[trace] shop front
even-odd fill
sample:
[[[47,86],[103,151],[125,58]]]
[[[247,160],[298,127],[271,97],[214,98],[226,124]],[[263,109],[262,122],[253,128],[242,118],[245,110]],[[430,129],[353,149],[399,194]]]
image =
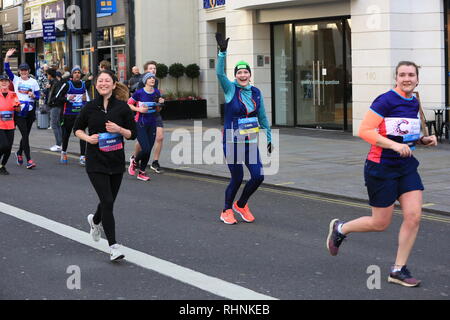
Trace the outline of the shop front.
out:
[[[98,61],[106,60],[111,63],[111,68],[117,72],[120,80],[122,81],[126,80],[126,69],[123,73],[123,64],[126,65],[127,57],[127,48],[126,50],[127,39],[125,31],[125,25],[121,25],[117,26],[100,28],[97,30],[98,52]],[[81,66],[89,70],[94,70],[91,68],[99,66],[90,66],[90,59],[91,37],[90,32],[87,34],[83,34],[81,38],[81,48],[77,50],[81,62]]]
[[[130,44],[132,40],[130,36],[130,21],[134,17],[129,15],[132,10],[130,1],[115,1],[116,12],[103,14],[97,12],[97,29],[96,34],[98,53],[98,58],[97,65],[91,65],[92,36],[91,30],[87,30],[82,25],[82,29],[74,35],[72,42],[73,48],[76,53],[74,60],[75,64],[81,65],[84,70],[93,72],[95,68],[98,68],[101,61],[105,60],[111,63],[111,69],[115,71],[120,81],[127,81],[127,74],[131,69],[129,66],[132,60],[130,57]]]

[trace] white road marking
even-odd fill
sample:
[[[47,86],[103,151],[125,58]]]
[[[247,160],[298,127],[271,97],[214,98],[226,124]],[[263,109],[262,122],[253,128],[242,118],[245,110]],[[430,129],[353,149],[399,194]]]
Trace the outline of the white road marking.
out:
[[[201,273],[152,256],[126,247],[122,247],[122,251],[126,257],[127,261],[146,269],[151,270],[166,276],[211,293],[221,297],[233,300],[277,300],[277,299],[225,281]],[[27,211],[12,206],[4,203],[0,202],[0,212],[42,228],[64,237],[106,253],[109,255],[109,247],[107,241],[103,239],[96,244],[92,239],[90,234],[69,226],[57,222]]]

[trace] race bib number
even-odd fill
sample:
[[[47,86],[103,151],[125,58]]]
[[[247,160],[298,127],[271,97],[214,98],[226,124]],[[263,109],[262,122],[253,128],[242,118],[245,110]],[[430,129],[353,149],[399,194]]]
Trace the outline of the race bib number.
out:
[[[139,102],[139,106],[142,107],[148,107],[148,113],[152,113],[156,112],[156,103],[154,102]]]
[[[13,111],[3,111],[1,112],[0,113],[0,121],[6,122],[7,121],[13,121]]]
[[[20,84],[18,88],[18,92],[22,94],[29,95],[27,94],[30,94],[28,93],[33,91],[32,88],[24,84]]]
[[[73,95],[69,95],[67,100],[73,104],[76,105],[82,105],[83,103],[83,98],[84,94],[75,94]]]
[[[257,118],[256,117],[253,117],[249,118],[243,118],[238,120],[238,124],[239,134],[242,135],[246,135],[258,133],[260,129],[259,123]]]
[[[407,118],[385,118],[386,130],[386,135],[394,137],[401,137],[404,144],[408,144],[411,148],[415,146],[416,141],[420,139],[420,134],[421,124],[419,119]]]
[[[99,134],[99,147],[101,151],[106,152],[110,152],[115,151],[122,150],[124,146],[123,143],[123,139],[122,135],[118,134],[106,133],[103,133]]]

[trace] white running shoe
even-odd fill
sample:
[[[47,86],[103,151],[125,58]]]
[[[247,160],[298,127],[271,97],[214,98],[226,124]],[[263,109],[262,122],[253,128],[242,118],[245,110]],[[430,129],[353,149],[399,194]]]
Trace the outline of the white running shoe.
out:
[[[100,241],[101,237],[101,230],[100,225],[96,225],[93,220],[95,215],[91,214],[89,215],[88,215],[87,219],[90,226],[90,235],[91,235],[93,240],[96,242]]]
[[[118,261],[125,258],[125,255],[120,252],[120,248],[122,247],[118,244],[113,244],[115,245],[110,246],[110,259],[112,262],[117,261]]]
[[[51,147],[50,150],[50,151],[55,152],[60,152],[62,151],[62,147],[57,145],[55,145]]]

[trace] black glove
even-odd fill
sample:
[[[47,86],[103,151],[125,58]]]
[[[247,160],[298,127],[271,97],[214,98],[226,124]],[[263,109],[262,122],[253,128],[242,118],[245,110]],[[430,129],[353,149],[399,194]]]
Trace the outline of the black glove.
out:
[[[219,47],[221,52],[225,52],[227,51],[228,43],[230,38],[228,38],[225,40],[223,39],[223,35],[220,33],[216,33],[216,39],[218,46]]]
[[[267,148],[268,153],[271,154],[273,149],[272,143],[270,143],[272,142],[268,143]]]

